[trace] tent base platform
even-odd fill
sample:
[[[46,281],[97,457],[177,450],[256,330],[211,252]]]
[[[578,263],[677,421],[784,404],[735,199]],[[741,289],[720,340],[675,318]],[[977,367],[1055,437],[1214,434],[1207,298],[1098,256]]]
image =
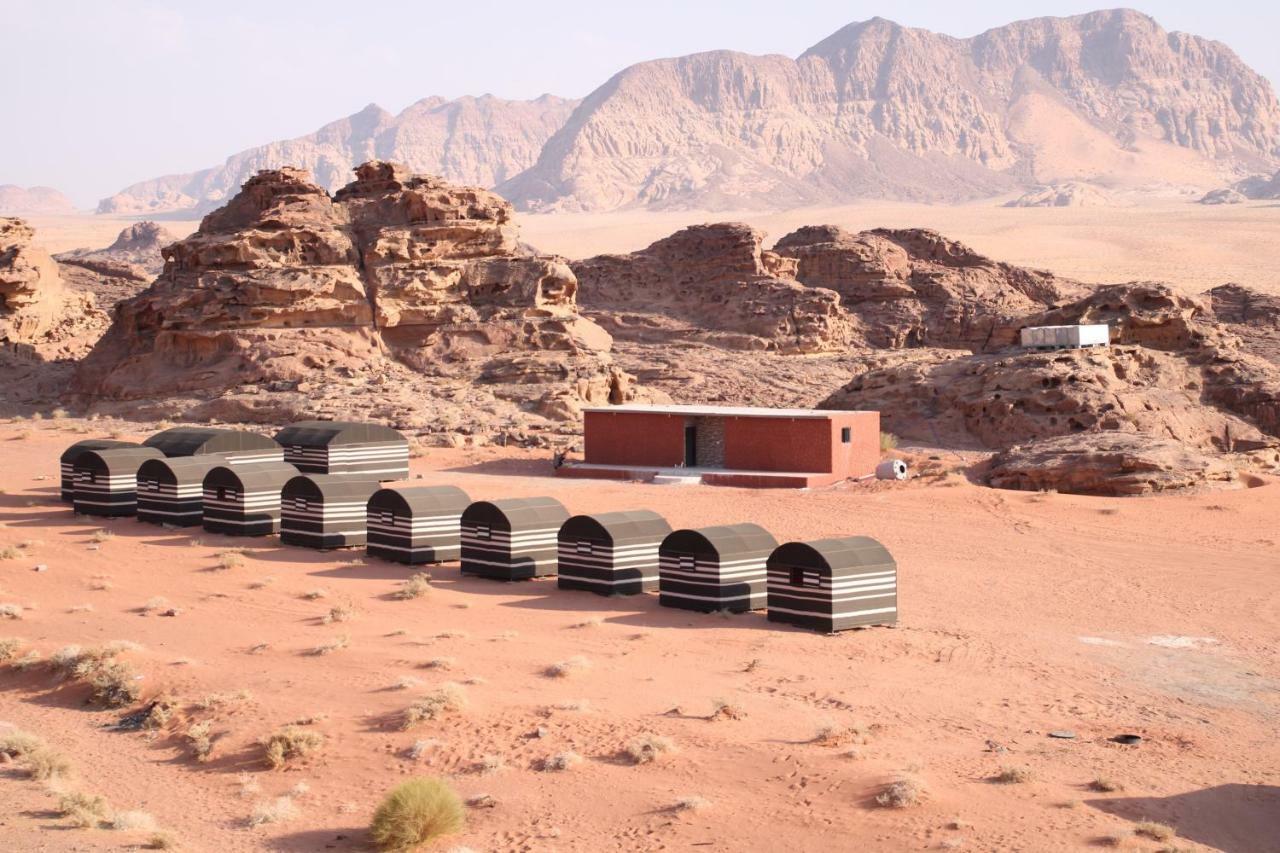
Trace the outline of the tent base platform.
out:
[[[628,480],[656,483],[683,484],[698,482],[704,485],[727,486],[745,488],[780,488],[803,489],[830,485],[847,479],[836,474],[816,472],[785,472],[703,468],[668,468],[599,464],[574,461],[565,463],[556,470],[557,475],[565,477]]]

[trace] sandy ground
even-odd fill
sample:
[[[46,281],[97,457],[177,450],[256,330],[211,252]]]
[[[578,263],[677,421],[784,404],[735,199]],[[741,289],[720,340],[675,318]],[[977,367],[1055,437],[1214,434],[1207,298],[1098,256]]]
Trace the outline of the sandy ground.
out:
[[[115,808],[145,810],[193,851],[365,849],[367,821],[382,792],[412,774],[442,774],[465,796],[492,795],[494,808],[470,810],[467,831],[445,843],[479,851],[744,850],[1079,850],[1116,840],[1127,849],[1280,850],[1280,665],[1279,486],[1130,500],[998,492],[971,485],[958,473],[941,484],[868,484],[789,492],[559,480],[541,457],[510,450],[433,451],[413,464],[420,483],[456,483],[477,499],[551,493],[574,512],[650,507],[679,527],[755,520],[781,540],[864,533],[884,541],[899,561],[901,624],[828,637],[773,625],[759,613],[725,617],[659,608],[654,596],[611,599],[557,590],[553,579],[509,584],[460,577],[455,563],[430,568],[434,591],[415,601],[392,597],[407,570],[351,552],[312,553],[268,539],[240,539],[76,516],[56,499],[57,454],[79,435],[74,421],[0,425],[0,546],[19,545],[23,556],[0,561],[0,601],[26,608],[0,630],[46,655],[66,645],[128,640],[142,645],[123,657],[141,673],[145,696],[167,693],[181,700],[188,721],[210,720],[219,738],[212,762],[195,763],[176,720],[168,731],[123,733],[106,729],[120,714],[86,708],[84,687],[55,681],[44,668],[0,670],[0,723],[37,733],[74,762],[74,787],[106,796]],[[0,767],[0,848],[25,851],[134,850],[146,834],[72,828],[52,810],[56,798],[12,768]],[[257,739],[301,717],[326,738],[319,754],[281,772],[265,768]],[[462,712],[402,732],[399,717],[415,697],[445,681],[461,683],[470,702]],[[643,732],[670,737],[679,750],[652,764],[632,766],[617,754]],[[924,783],[924,802],[904,810],[878,807],[873,796],[902,773]],[[247,821],[256,804],[288,793],[301,781],[296,818],[254,828]],[[1133,834],[1140,819],[1175,827],[1179,839],[1162,845]],[[570,749],[585,760],[564,773],[540,770],[542,760]],[[544,667],[578,655],[590,664],[567,678],[546,677]],[[156,595],[180,610],[175,618],[137,612]],[[832,747],[813,741],[824,725],[853,732]],[[1004,768],[1028,769],[1030,781],[1003,785],[991,779]],[[708,720],[717,699],[740,709],[742,720]],[[220,571],[217,554],[244,545],[243,565]],[[354,609],[354,619],[326,626],[321,617],[339,603]],[[328,656],[310,652],[341,634],[350,644]],[[705,798],[703,810],[672,810],[681,797]],[[1089,790],[1100,776],[1124,785],[1112,794]],[[206,711],[191,704],[218,693],[230,698]],[[417,761],[405,751],[422,739],[434,742]],[[1110,742],[1121,732],[1143,736],[1137,747]],[[103,527],[115,535],[95,546],[90,536]],[[423,684],[397,690],[404,675]]]
[[[835,223],[855,230],[878,227],[928,227],[971,244],[975,249],[1001,261],[1047,269],[1088,282],[1106,283],[1140,279],[1168,281],[1195,293],[1231,280],[1270,291],[1280,290],[1274,271],[1280,267],[1280,242],[1275,235],[1280,222],[1280,203],[1260,202],[1215,207],[1196,204],[1184,198],[1134,197],[1132,203],[1106,207],[1035,209],[1009,209],[992,200],[954,206],[870,202],[833,208],[808,208],[772,213],[746,211],[651,213],[640,212],[580,215],[517,215],[523,239],[542,250],[578,259],[600,253],[633,251],[692,223],[734,220],[746,221],[767,231],[766,247],[801,224]],[[105,247],[130,220],[108,216],[32,217],[41,243],[54,252],[85,246]],[[163,221],[165,228],[184,236],[199,224],[194,221]]]

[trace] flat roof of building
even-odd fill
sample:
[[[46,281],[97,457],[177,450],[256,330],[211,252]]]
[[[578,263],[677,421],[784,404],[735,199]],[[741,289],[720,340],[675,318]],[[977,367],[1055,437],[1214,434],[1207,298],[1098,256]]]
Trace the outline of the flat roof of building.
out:
[[[837,415],[863,413],[855,410],[827,410],[792,408],[744,407],[722,406],[687,405],[622,404],[610,406],[585,408],[584,412],[617,413],[625,413],[629,412],[693,416],[827,419]]]

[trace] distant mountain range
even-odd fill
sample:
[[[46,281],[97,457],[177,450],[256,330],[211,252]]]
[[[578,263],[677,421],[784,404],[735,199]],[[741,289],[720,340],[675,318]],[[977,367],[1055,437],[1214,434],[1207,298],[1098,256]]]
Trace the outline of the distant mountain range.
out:
[[[0,215],[25,214],[71,214],[77,212],[74,203],[59,190],[45,186],[23,187],[10,184],[0,185]]]
[[[220,167],[138,183],[99,203],[99,213],[199,213],[219,205],[258,169],[292,165],[310,169],[321,184],[333,189],[349,181],[353,165],[370,158],[388,159],[456,181],[494,188],[525,210],[597,211],[634,208],[714,210],[841,203],[866,197],[951,202],[1073,180],[1109,187],[1206,188],[1280,166],[1280,106],[1270,84],[1221,43],[1188,34],[1167,32],[1141,12],[1117,10],[1016,22],[963,40],[878,19],[848,25],[795,58],[718,51],[640,63],[623,70],[579,102],[546,95],[533,101],[427,98],[395,116],[374,105],[298,139],[273,143],[232,156]]]

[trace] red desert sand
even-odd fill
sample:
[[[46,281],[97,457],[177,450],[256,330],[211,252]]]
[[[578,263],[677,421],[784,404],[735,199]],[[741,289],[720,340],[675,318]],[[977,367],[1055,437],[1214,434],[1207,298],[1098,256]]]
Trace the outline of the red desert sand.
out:
[[[444,776],[471,805],[466,829],[437,847],[482,850],[1076,850],[1096,843],[1160,849],[1134,830],[1145,820],[1173,827],[1178,849],[1275,850],[1280,836],[1280,751],[1274,738],[1280,701],[1280,597],[1278,590],[1280,485],[1255,479],[1252,487],[1129,500],[999,491],[972,485],[958,471],[933,482],[861,483],[799,493],[555,479],[544,453],[498,449],[433,451],[413,463],[415,483],[459,485],[475,499],[551,494],[575,513],[645,507],[664,513],[675,528],[754,520],[784,540],[839,534],[869,534],[885,543],[899,562],[900,624],[827,636],[770,624],[761,612],[729,617],[659,608],[656,594],[614,599],[558,590],[553,579],[510,584],[460,577],[456,563],[430,567],[431,591],[417,597],[396,595],[413,571],[350,551],[314,552],[277,543],[78,516],[57,500],[57,454],[94,423],[61,420],[0,425],[0,550],[0,602],[22,608],[0,622],[0,636],[20,639],[17,657],[131,641],[118,658],[136,671],[141,701],[117,712],[85,704],[90,688],[54,676],[46,664],[0,668],[0,737],[15,728],[41,737],[73,766],[59,788],[104,796],[113,810],[145,812],[185,850],[367,850],[369,819],[384,793],[410,776]],[[150,830],[56,832],[58,796],[13,765],[0,766],[0,821],[7,850],[116,850],[148,843]],[[290,723],[321,735],[319,748],[272,771],[260,741]],[[111,730],[122,715],[160,696],[172,714],[139,731]],[[674,749],[637,764],[626,751],[644,736],[668,739]],[[405,710],[448,682],[445,699],[407,730]],[[207,761],[196,761],[192,727],[214,741]],[[879,794],[901,779],[908,804]],[[1137,746],[1112,742],[1120,733],[1141,735]],[[566,660],[566,678],[547,671]]]

